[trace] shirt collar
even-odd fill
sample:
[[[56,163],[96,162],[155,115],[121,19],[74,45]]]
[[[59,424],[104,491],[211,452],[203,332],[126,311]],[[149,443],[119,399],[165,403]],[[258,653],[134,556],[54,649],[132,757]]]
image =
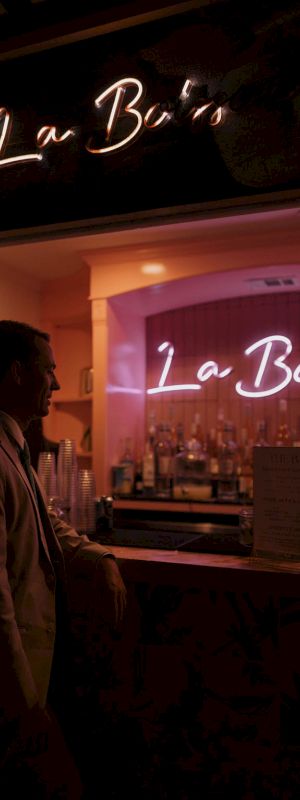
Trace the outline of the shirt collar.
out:
[[[22,450],[24,446],[24,436],[22,431],[15,419],[5,412],[0,409],[0,418],[4,428],[9,435],[16,443]]]

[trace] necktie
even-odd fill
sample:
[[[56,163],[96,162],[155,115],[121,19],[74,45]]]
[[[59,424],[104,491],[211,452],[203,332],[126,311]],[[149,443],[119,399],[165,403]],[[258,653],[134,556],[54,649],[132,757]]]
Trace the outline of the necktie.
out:
[[[27,442],[24,438],[24,445],[23,449],[20,449],[20,459],[23,467],[26,473],[35,497],[37,503],[38,505],[38,500],[35,482],[31,466],[31,463],[29,447]]]
[[[30,450],[27,442],[24,438],[24,445],[23,449],[20,449],[20,459],[32,488],[39,511],[50,556],[56,575],[59,573],[59,565],[61,561],[55,543],[55,534],[50,535],[50,522],[47,515],[47,510],[41,495],[36,485],[33,472],[31,467]]]

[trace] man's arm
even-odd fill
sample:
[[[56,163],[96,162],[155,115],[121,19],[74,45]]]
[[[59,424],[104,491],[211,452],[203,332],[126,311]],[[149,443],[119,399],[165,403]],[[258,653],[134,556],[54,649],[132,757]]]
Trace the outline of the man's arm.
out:
[[[55,533],[59,541],[64,553],[67,572],[72,582],[82,577],[92,581],[96,595],[95,599],[98,604],[104,619],[111,627],[119,627],[124,616],[126,605],[126,589],[115,558],[112,552],[107,547],[95,542],[90,541],[87,536],[78,534],[76,530],[60,519],[51,511],[49,515]]]

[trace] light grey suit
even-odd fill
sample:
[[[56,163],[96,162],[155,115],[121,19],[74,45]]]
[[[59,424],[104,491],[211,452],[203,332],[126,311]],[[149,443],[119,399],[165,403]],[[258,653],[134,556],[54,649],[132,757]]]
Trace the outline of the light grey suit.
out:
[[[48,517],[46,513],[42,522],[33,491],[19,459],[18,452],[0,424],[0,728],[8,722],[19,718],[36,704],[43,707],[46,702],[53,656],[56,624],[55,603],[55,574],[47,543],[51,540],[51,547],[60,570],[76,579],[76,573],[88,576],[94,571],[107,548],[78,535],[75,530],[54,515]]]

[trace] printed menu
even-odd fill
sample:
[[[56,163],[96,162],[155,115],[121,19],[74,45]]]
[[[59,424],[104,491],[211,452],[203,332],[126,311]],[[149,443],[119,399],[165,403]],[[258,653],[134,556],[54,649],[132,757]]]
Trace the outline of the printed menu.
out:
[[[300,560],[300,447],[254,447],[254,529],[253,554]]]

